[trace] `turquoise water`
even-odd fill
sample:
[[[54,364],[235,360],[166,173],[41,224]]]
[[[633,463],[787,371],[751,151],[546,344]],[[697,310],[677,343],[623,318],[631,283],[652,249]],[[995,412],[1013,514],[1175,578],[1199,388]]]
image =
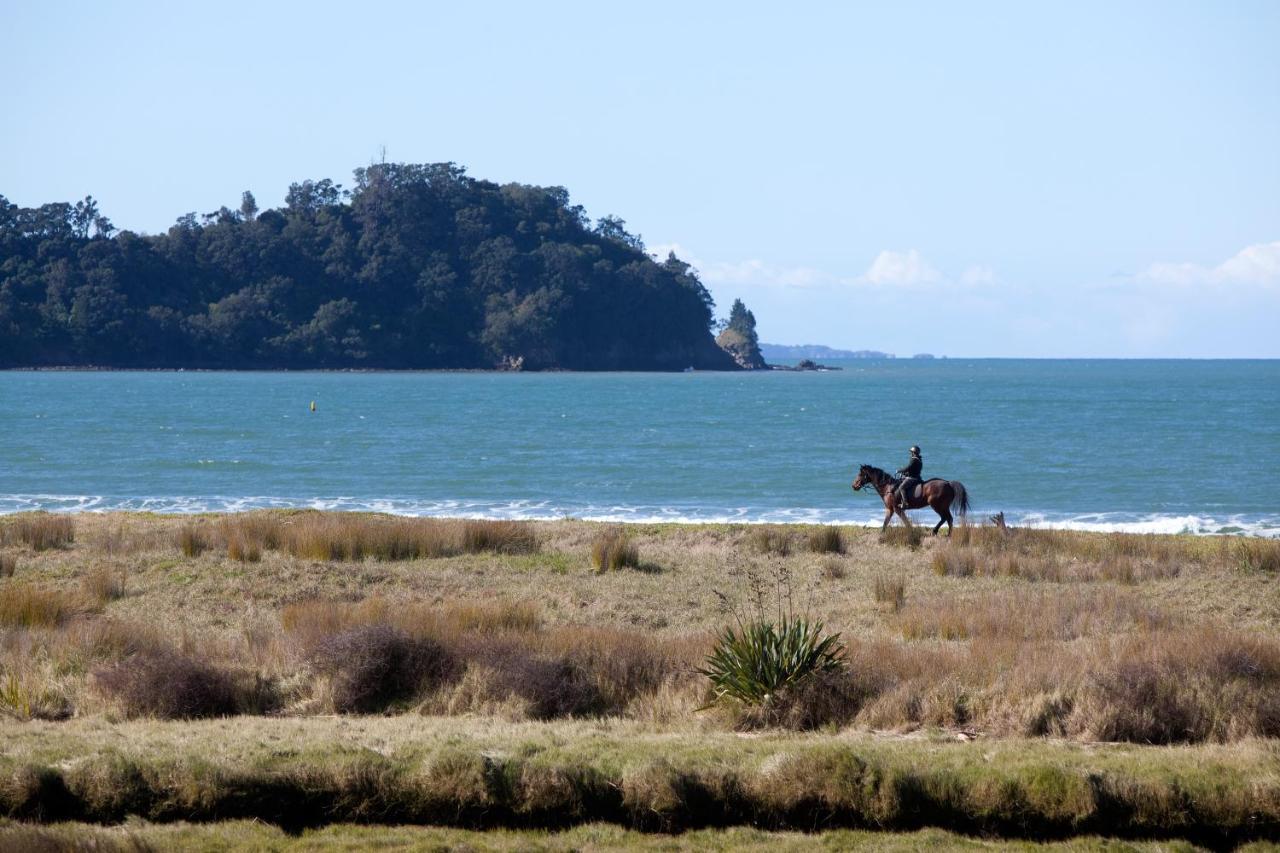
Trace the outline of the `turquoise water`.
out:
[[[201,511],[283,506],[370,509],[412,514],[636,520],[877,521],[883,512],[873,494],[849,490],[858,463],[897,469],[913,442],[924,448],[925,474],[964,481],[982,519],[999,510],[1018,522],[1101,529],[1213,532],[1242,530],[1280,536],[1280,499],[1262,481],[1280,481],[1280,362],[1276,361],[1040,361],[1036,360],[845,361],[841,373],[639,374],[0,372],[0,509]],[[921,522],[936,519],[929,510],[913,514]]]

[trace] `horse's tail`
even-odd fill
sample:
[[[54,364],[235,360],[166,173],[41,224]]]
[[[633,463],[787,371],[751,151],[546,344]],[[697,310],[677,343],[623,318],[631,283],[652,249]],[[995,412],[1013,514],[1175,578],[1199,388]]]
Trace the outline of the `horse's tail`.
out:
[[[954,493],[952,501],[952,508],[958,507],[958,515],[962,517],[966,515],[970,507],[967,491],[964,485],[958,481],[949,481]]]

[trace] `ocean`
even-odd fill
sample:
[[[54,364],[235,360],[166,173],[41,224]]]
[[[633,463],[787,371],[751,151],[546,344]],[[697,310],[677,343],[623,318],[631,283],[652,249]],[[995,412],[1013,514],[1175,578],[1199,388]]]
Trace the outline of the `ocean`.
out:
[[[211,372],[0,372],[0,512],[140,510],[183,513],[277,507],[371,510],[411,515],[664,521],[879,523],[883,510],[874,494],[849,489],[859,463],[892,470],[906,463],[910,444],[923,447],[924,473],[964,482],[974,503],[971,520],[1002,512],[1012,524],[1142,532],[1247,533],[1280,537],[1280,496],[1267,484],[1280,482],[1280,361],[978,360],[841,360],[842,371],[678,374]],[[928,510],[913,513],[914,520],[932,525],[937,516]]]

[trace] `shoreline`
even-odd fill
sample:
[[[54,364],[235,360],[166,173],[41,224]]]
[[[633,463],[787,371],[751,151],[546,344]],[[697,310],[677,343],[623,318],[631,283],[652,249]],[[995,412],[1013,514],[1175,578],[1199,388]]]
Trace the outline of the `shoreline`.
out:
[[[829,526],[874,530],[882,526],[878,511],[873,518],[822,515],[822,511],[809,508],[760,516],[723,514],[704,517],[667,514],[584,513],[530,510],[469,512],[452,502],[437,502],[453,506],[415,511],[395,505],[393,500],[357,501],[339,498],[304,501],[272,498],[138,498],[139,506],[92,505],[102,497],[32,495],[28,496],[0,496],[0,519],[25,513],[38,512],[67,515],[173,518],[224,517],[256,512],[349,514],[462,521],[473,520],[551,523],[568,521],[602,525],[685,527],[692,529],[716,527],[798,527]],[[1008,525],[1015,528],[1089,534],[1216,538],[1235,537],[1269,539],[1280,538],[1280,519],[1249,520],[1237,517],[1221,520],[1187,514],[1153,515],[1131,520],[1094,520],[1106,513],[1079,513],[1067,518],[1047,519],[1035,512],[1005,512]],[[913,511],[912,525],[927,535],[938,518],[929,511]],[[988,512],[976,511],[966,521],[956,520],[956,528],[989,525]],[[32,500],[31,506],[4,506],[4,498]],[[51,501],[78,501],[75,506],[48,506]],[[902,527],[896,517],[890,528]],[[808,514],[787,516],[787,512]]]

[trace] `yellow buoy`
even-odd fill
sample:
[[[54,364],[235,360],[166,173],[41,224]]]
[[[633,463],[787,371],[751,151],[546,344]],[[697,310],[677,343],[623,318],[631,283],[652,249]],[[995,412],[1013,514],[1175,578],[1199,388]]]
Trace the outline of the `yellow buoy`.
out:
[[[316,404],[314,400],[310,402],[310,411],[315,413],[316,409]]]

